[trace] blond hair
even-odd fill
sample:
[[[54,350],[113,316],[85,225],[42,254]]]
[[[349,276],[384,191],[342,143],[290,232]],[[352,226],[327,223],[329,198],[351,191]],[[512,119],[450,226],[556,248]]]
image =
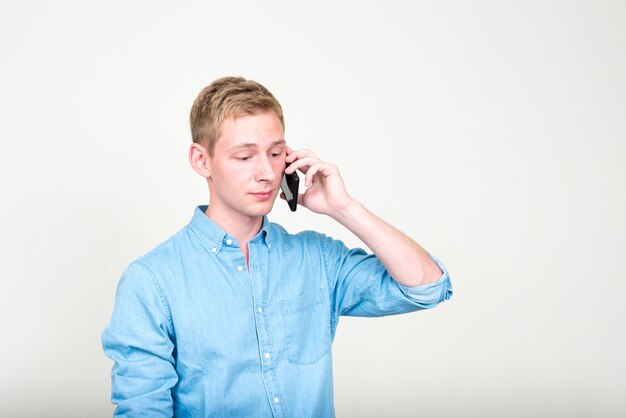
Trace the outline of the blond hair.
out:
[[[214,81],[200,92],[193,104],[190,114],[190,123],[193,142],[205,146],[212,157],[216,142],[220,134],[219,130],[223,121],[228,118],[254,114],[267,111],[273,111],[279,119],[284,131],[284,120],[281,106],[274,96],[263,86],[257,82],[239,77],[224,77]]]

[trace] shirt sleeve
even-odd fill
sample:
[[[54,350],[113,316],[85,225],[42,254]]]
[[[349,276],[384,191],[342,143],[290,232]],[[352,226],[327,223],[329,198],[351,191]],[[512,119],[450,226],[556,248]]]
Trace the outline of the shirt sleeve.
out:
[[[406,286],[398,284],[389,274],[375,255],[369,254],[360,248],[348,249],[343,242],[324,236],[320,240],[331,294],[331,298],[335,315],[372,317],[398,314],[432,308],[452,296],[452,287],[447,269],[440,261],[431,256],[443,272],[441,277],[435,282],[424,285],[414,286]]]
[[[177,375],[175,369],[173,330],[171,319],[160,288],[152,272],[140,263],[132,263],[123,274],[117,289],[113,314],[109,325],[102,334],[102,343],[105,354],[114,361],[112,372],[112,402],[118,405],[115,411],[115,417],[173,417],[173,405],[171,389],[177,382]]]

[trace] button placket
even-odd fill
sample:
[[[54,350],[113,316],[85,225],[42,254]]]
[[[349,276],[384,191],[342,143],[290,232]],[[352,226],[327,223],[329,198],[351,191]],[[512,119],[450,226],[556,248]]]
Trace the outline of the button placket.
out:
[[[268,398],[272,404],[275,416],[279,417],[283,416],[281,409],[282,401],[279,397],[280,390],[279,386],[278,377],[276,373],[277,359],[273,350],[271,332],[268,321],[271,320],[266,314],[268,306],[267,305],[266,295],[268,283],[265,270],[263,267],[266,262],[267,249],[262,247],[261,243],[253,243],[249,245],[249,268],[251,287],[252,285],[254,309],[256,313],[254,317],[257,330],[257,341],[261,364],[263,379],[265,381]]]

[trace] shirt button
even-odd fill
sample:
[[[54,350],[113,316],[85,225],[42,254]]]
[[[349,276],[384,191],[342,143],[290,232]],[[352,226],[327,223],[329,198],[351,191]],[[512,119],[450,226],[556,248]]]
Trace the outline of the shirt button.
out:
[[[274,397],[273,400],[275,404],[278,404],[279,402],[280,401],[278,397]]]
[[[237,269],[239,272],[243,271],[243,267],[241,265],[237,267]]]
[[[265,352],[264,355],[265,358],[268,359],[270,358],[270,354],[269,352]]]
[[[227,245],[231,245],[232,244],[232,240],[231,239],[227,239],[226,242]]]
[[[259,306],[257,309],[257,311],[259,314],[262,313],[263,310],[262,307]]]
[[[268,244],[268,248],[271,249],[272,245],[271,247],[271,244]]]
[[[217,251],[217,249],[218,248],[215,247],[211,248],[211,251],[214,253],[218,252]]]

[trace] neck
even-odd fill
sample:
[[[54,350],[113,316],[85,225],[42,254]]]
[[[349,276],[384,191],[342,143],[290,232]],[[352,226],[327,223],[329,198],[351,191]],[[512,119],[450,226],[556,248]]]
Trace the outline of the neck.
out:
[[[210,204],[204,214],[208,217],[223,229],[229,234],[237,239],[240,245],[241,251],[247,252],[247,244],[252,238],[258,234],[262,226],[263,220],[263,216],[251,217],[240,215],[234,215],[217,210],[212,206]]]

